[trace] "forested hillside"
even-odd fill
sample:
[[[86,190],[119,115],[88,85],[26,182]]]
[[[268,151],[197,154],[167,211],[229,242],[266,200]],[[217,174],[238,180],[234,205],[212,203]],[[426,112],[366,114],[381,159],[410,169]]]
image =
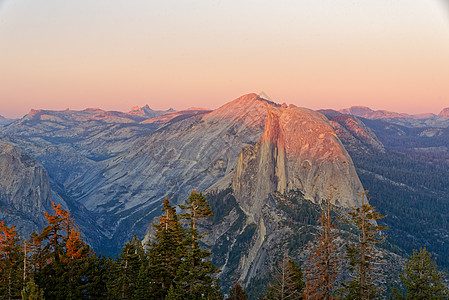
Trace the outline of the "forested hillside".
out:
[[[449,296],[447,288],[443,284],[443,278],[431,256],[425,249],[414,251],[413,255],[404,265],[404,270],[399,274],[401,281],[388,279],[393,271],[388,257],[384,256],[378,246],[384,244],[386,227],[374,223],[385,218],[365,201],[361,207],[344,212],[332,205],[330,201],[322,201],[319,206],[301,198],[301,194],[294,193],[289,196],[274,195],[279,207],[288,217],[287,221],[294,231],[292,238],[279,244],[284,250],[274,257],[269,272],[247,286],[242,286],[229,271],[225,277],[221,276],[222,289],[218,284],[218,275],[224,269],[218,269],[212,262],[219,263],[220,247],[215,247],[210,251],[200,246],[200,242],[208,233],[201,230],[206,222],[217,222],[228,208],[220,211],[217,200],[211,207],[202,194],[194,191],[180,208],[180,213],[165,199],[161,215],[153,224],[156,233],[150,242],[144,244],[135,237],[125,245],[117,257],[112,258],[96,254],[82,239],[79,228],[69,211],[61,209],[61,205],[53,204],[53,214],[45,214],[47,225],[40,233],[33,233],[28,241],[19,237],[14,227],[8,227],[4,222],[0,222],[0,296],[4,299],[223,299],[223,293],[227,299],[372,299],[390,296],[399,299],[424,294],[427,299],[440,299]],[[239,236],[240,242],[233,245],[239,253],[246,248],[245,242],[251,238],[251,233],[246,231]],[[295,253],[303,244],[309,249],[302,261],[295,259]],[[224,200],[229,191],[225,193],[209,195],[209,199]],[[379,264],[389,270],[380,271]],[[417,276],[424,272],[427,277]],[[211,261],[211,254],[216,257]]]
[[[355,135],[351,137],[340,135],[341,139],[352,158],[359,176],[365,189],[369,190],[371,195],[371,204],[388,216],[383,220],[389,227],[389,241],[410,253],[420,247],[425,247],[437,257],[437,263],[447,270],[449,266],[449,231],[448,227],[449,203],[449,179],[448,152],[444,149],[449,143],[448,128],[410,128],[390,123],[384,120],[375,120],[361,119],[375,134],[383,145],[383,149],[376,148],[359,137]],[[332,120],[337,121],[347,127],[350,116],[328,117]]]

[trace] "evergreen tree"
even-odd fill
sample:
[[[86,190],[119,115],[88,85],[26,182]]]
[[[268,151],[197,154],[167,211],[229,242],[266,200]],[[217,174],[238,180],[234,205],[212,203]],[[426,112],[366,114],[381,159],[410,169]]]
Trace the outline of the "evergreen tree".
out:
[[[175,287],[175,285],[171,285],[168,292],[166,298],[165,296],[165,300],[185,300],[183,292],[179,287]]]
[[[180,205],[180,208],[187,211],[181,215],[182,218],[190,222],[189,234],[192,241],[192,243],[201,239],[202,235],[198,233],[197,228],[197,224],[198,220],[214,216],[211,209],[205,198],[202,194],[202,191],[198,194],[195,190],[190,193],[189,199],[185,201],[185,205]]]
[[[334,299],[333,292],[336,284],[335,280],[339,270],[340,264],[340,259],[336,252],[337,246],[335,243],[337,236],[335,229],[337,228],[330,215],[331,209],[331,197],[324,203],[326,203],[325,207],[322,207],[322,214],[319,220],[322,227],[322,231],[317,237],[309,259],[312,265],[311,269],[307,269],[307,281],[304,293],[304,298],[309,299],[322,299],[327,300]]]
[[[31,278],[27,283],[26,288],[21,292],[22,300],[44,300],[44,291],[38,287],[39,286],[35,283],[33,278]]]
[[[149,292],[150,280],[148,272],[148,268],[145,264],[141,264],[139,271],[139,272],[135,281],[135,286],[132,299],[135,300],[139,300],[156,299]],[[150,279],[153,280],[153,278]]]
[[[272,281],[266,295],[263,299],[266,300],[274,300],[281,299],[279,300],[296,299],[303,299],[302,296],[304,287],[303,276],[301,269],[299,268],[293,260],[289,260],[285,255],[281,262],[275,266],[272,275]]]
[[[236,283],[230,291],[230,296],[225,300],[247,300],[248,298],[248,296],[246,292],[241,286],[240,284]]]
[[[442,279],[445,274],[437,271],[437,266],[435,261],[430,254],[425,248],[418,251],[414,250],[412,255],[405,265],[404,272],[400,274],[400,278],[406,289],[406,293],[404,296],[395,291],[395,298],[400,299],[433,300],[448,299],[449,297],[449,292],[447,287],[442,283]]]
[[[92,255],[87,258],[86,269],[84,275],[86,279],[86,283],[83,288],[85,292],[86,298],[95,299],[107,299],[108,293],[107,285],[111,268],[110,259],[100,255]]]
[[[200,299],[204,298],[211,299],[221,299],[222,295],[219,289],[215,275],[218,271],[217,267],[212,264],[210,260],[211,253],[207,250],[201,250],[199,242],[203,235],[198,233],[197,222],[202,219],[213,216],[211,209],[204,196],[200,193],[193,191],[188,200],[186,200],[185,205],[179,205],[183,209],[187,211],[180,216],[189,221],[189,227],[185,241],[186,249],[176,275],[174,291],[178,294],[182,295],[187,299]]]
[[[342,292],[345,299],[374,299],[378,297],[379,293],[378,289],[375,285],[373,275],[374,275],[373,262],[375,260],[374,253],[374,245],[384,241],[386,237],[381,235],[381,231],[386,230],[387,227],[377,224],[377,220],[386,217],[375,211],[375,207],[370,206],[367,202],[368,198],[368,190],[362,194],[362,204],[360,208],[354,208],[349,212],[350,220],[342,220],[348,223],[353,224],[358,227],[359,235],[359,241],[355,244],[347,246],[347,257],[349,260],[349,269],[352,273],[352,280],[348,283],[343,283],[343,287]]]
[[[169,200],[165,198],[162,209],[163,213],[158,222],[153,224],[155,231],[155,239],[149,243],[149,252],[148,254],[150,266],[151,279],[151,294],[154,299],[162,299],[166,296],[171,285],[176,276],[177,271],[186,252],[186,246],[184,241],[186,236],[185,231],[182,227],[175,208],[170,205]]]
[[[41,254],[47,262],[52,261],[59,261],[59,260],[64,252],[64,248],[69,236],[71,230],[70,229],[75,226],[74,221],[70,216],[70,212],[62,209],[61,204],[57,204],[57,206],[55,202],[52,202],[54,213],[54,215],[46,213],[43,215],[46,217],[48,225],[43,230],[38,239],[41,241],[47,241],[47,242],[41,252]]]
[[[9,227],[5,225],[4,220],[0,224],[0,295],[4,295],[6,299],[15,299],[20,297],[23,284],[22,276],[23,270],[23,256],[19,242],[20,242],[18,235],[15,229],[15,226]]]
[[[29,252],[28,250],[29,258],[29,265],[30,273],[33,274],[39,270],[44,264],[44,259],[42,253],[41,254],[42,248],[42,240],[39,236],[39,235],[34,232],[33,232],[30,237],[28,243],[27,242],[28,246]]]
[[[121,251],[121,252],[113,265],[113,272],[111,272],[110,293],[112,299],[132,299],[134,291],[141,266],[148,267],[148,259],[142,244],[135,235],[132,240],[125,244]]]
[[[34,278],[39,287],[43,288],[45,298],[50,299],[80,299],[88,296],[88,290],[87,286],[91,283],[89,275],[90,261],[96,257],[90,247],[82,240],[79,230],[74,221],[70,216],[70,212],[62,209],[60,204],[53,203],[54,215],[45,213],[48,225],[42,231],[40,235],[33,235],[30,239],[30,249],[32,249],[33,265]]]

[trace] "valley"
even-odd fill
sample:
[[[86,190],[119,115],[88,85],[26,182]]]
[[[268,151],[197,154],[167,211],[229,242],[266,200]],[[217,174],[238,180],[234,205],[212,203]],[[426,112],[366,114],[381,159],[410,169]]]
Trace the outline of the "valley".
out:
[[[193,108],[181,111],[153,111],[149,107],[135,108],[127,113],[88,109],[81,111],[33,110],[22,118],[0,126],[0,216],[26,237],[44,226],[43,213],[51,211],[51,202],[61,203],[63,208],[70,210],[82,230],[85,240],[95,249],[107,255],[116,255],[120,248],[135,235],[146,242],[154,238],[153,219],[160,216],[163,198],[167,197],[174,206],[183,203],[192,190],[204,191],[215,215],[210,221],[201,224],[203,229],[210,232],[202,241],[204,247],[212,249],[212,260],[221,270],[220,280],[222,287],[231,288],[229,279],[238,275],[238,281],[254,292],[268,282],[266,275],[282,253],[286,252],[300,264],[305,263],[312,239],[320,231],[318,223],[321,200],[331,199],[335,216],[342,218],[351,207],[360,207],[362,191],[370,190],[370,204],[387,217],[380,222],[389,226],[387,244],[377,249],[380,256],[391,265],[384,278],[395,277],[404,259],[414,249],[426,246],[445,270],[449,270],[449,183],[449,121],[445,114],[417,116],[360,108],[315,111],[286,104],[279,104],[249,93],[213,110]],[[353,239],[351,230],[339,222],[342,254],[346,241]]]

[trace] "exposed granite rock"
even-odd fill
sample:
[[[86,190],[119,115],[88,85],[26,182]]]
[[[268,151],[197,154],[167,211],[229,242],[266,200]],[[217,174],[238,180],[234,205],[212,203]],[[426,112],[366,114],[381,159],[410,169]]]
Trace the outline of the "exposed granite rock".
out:
[[[280,105],[264,99],[256,94],[248,94],[234,100],[211,112],[198,109],[188,110],[183,113],[170,113],[155,119],[154,123],[146,124],[149,119],[142,114],[129,114],[114,112],[107,112],[97,109],[55,111],[33,110],[28,115],[3,129],[0,139],[18,144],[40,162],[48,171],[55,197],[66,199],[72,208],[78,205],[83,219],[88,219],[85,209],[89,211],[98,228],[89,223],[86,227],[94,236],[100,231],[109,238],[108,245],[118,249],[136,233],[142,237],[155,216],[159,215],[162,199],[167,196],[174,205],[183,202],[192,190],[225,189],[233,183],[238,199],[248,216],[254,214],[253,221],[263,228],[259,218],[264,200],[271,191],[284,191],[297,188],[304,191],[306,197],[314,201],[327,196],[333,184],[339,194],[338,204],[351,205],[361,188],[351,162],[325,117],[318,113],[286,104]],[[357,187],[350,196],[348,191],[351,187]],[[255,176],[254,182],[247,176]]]
[[[378,151],[385,152],[385,147],[380,141],[371,129],[366,126],[361,120],[354,116],[346,115],[327,115],[330,121],[330,123],[340,139],[345,142],[346,145],[350,144],[351,148],[357,148],[362,151],[368,146]]]
[[[444,108],[439,114],[439,116],[446,117],[444,118],[449,118],[449,108]]]
[[[43,213],[50,207],[51,191],[49,178],[45,169],[32,157],[14,145],[7,143],[0,143],[0,219],[6,220],[7,226],[16,225],[19,231],[26,233],[30,233],[43,225],[44,221]]]
[[[325,117],[314,111],[302,108],[269,108],[264,133],[256,145],[247,147],[240,153],[232,186],[237,199],[243,201],[245,211],[259,211],[261,207],[255,207],[259,201],[266,198],[269,193],[276,191],[283,193],[289,190],[297,189],[302,191],[307,199],[317,202],[322,199],[326,199],[331,195],[337,205],[346,207],[357,206],[360,200],[359,193],[364,191],[356,173],[351,159]]]
[[[301,191],[306,199],[316,203],[323,199],[332,198],[332,202],[339,206],[346,208],[360,205],[363,188],[353,166],[353,162],[324,116],[311,110],[293,107],[291,108],[270,106],[268,111],[263,134],[257,143],[246,147],[240,152],[232,183],[233,194],[237,200],[239,207],[246,215],[244,231],[249,225],[255,228],[246,255],[241,258],[239,265],[240,280],[247,283],[260,272],[261,268],[265,268],[268,252],[280,240],[292,234],[287,227],[279,227],[278,223],[285,220],[281,215],[272,213],[275,206],[270,199],[271,193],[276,192],[283,194],[293,190]]]

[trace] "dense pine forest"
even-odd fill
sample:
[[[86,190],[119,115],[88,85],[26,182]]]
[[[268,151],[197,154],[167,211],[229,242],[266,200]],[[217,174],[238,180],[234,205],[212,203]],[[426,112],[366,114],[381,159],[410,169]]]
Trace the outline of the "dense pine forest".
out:
[[[211,263],[211,251],[203,248],[201,240],[206,233],[201,231],[201,222],[214,216],[204,194],[193,191],[186,202],[177,209],[165,198],[161,215],[153,224],[154,232],[149,242],[144,243],[136,237],[124,245],[118,257],[106,257],[96,252],[82,240],[80,229],[68,211],[53,203],[53,214],[45,214],[47,225],[40,233],[33,233],[28,240],[19,238],[14,226],[9,227],[4,222],[0,222],[0,299],[253,299],[234,278],[227,278],[233,288],[223,291],[218,284],[219,269]],[[383,285],[377,274],[376,245],[384,243],[388,228],[380,223],[384,217],[365,201],[361,207],[350,210],[345,218],[336,219],[332,212],[331,200],[320,203],[321,213],[317,221],[321,229],[311,243],[307,267],[303,269],[286,254],[272,267],[270,282],[261,293],[261,299],[380,299],[388,295],[393,299],[447,299],[449,292],[444,283],[444,274],[438,271],[435,261],[426,249],[413,250],[413,254],[404,264],[399,284],[392,288]],[[347,243],[344,258],[336,252],[337,242],[341,237],[336,223],[354,227],[358,238],[356,242]],[[345,280],[338,279],[342,273],[346,274]],[[362,198],[368,200],[367,192]]]

